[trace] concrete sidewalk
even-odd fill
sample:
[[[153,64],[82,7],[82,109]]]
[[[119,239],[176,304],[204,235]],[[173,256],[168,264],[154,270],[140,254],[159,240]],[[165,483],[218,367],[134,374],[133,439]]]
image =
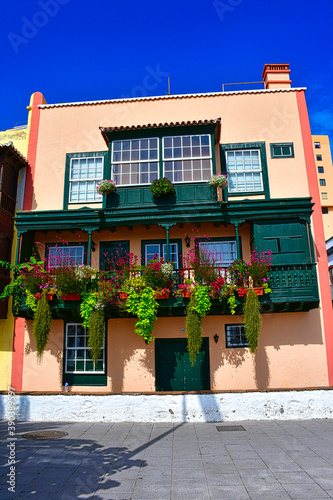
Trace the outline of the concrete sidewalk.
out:
[[[289,421],[163,424],[159,423],[88,423],[16,422],[15,439],[8,432],[8,422],[0,421],[1,456],[0,467],[0,500],[13,499],[61,500],[82,499],[93,499],[128,500],[133,499],[174,500],[187,499],[196,500],[243,499],[266,500],[284,499],[317,500],[333,498],[333,420]],[[68,432],[65,437],[49,440],[33,440],[21,438],[23,433],[43,430],[54,430]],[[9,470],[8,459],[14,451],[16,455],[15,474],[15,494],[8,491]],[[241,425],[245,430],[234,430],[235,425]]]

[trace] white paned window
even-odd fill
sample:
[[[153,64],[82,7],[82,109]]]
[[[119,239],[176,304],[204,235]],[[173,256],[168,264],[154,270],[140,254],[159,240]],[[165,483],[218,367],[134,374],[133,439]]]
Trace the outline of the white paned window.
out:
[[[151,260],[155,258],[160,259],[162,256],[165,262],[166,261],[167,253],[166,244],[155,243],[145,244],[145,265]],[[179,268],[178,245],[177,243],[169,243],[169,258],[170,262],[174,262],[174,268],[177,269]]]
[[[103,177],[103,157],[85,157],[83,158],[71,158],[70,163],[69,190],[69,203],[101,202],[102,196],[97,192],[96,187],[98,183]]]
[[[158,175],[159,155],[158,138],[149,138],[145,139],[137,139],[114,141],[112,144],[112,163],[111,167],[112,171],[111,175],[117,186],[121,186],[143,184],[150,184],[160,176]]]
[[[103,345],[101,357],[96,363],[90,358],[90,351],[87,345],[88,337],[87,329],[80,324],[74,323],[68,323],[66,326],[66,337],[65,360],[65,373],[80,374],[105,373],[105,346]]]
[[[162,146],[163,150],[163,175],[168,178],[171,182],[188,182],[205,181],[209,179],[212,174],[212,157],[210,137],[207,133],[202,135],[192,135],[168,137],[164,137]]]
[[[260,150],[256,149],[249,150],[244,150],[226,151],[226,158],[228,178],[228,192],[232,193],[253,192],[263,191],[262,169],[260,157]]]
[[[215,263],[216,267],[220,267],[227,268],[233,261],[237,259],[237,250],[235,241],[209,241],[205,242],[199,242],[199,246],[200,250],[204,251],[206,255],[210,257],[211,261]]]
[[[48,268],[56,268],[64,266],[77,266],[84,265],[84,247],[81,245],[70,246],[69,244],[65,246],[50,246],[48,250]]]
[[[248,342],[245,333],[244,325],[226,325],[226,346],[227,348],[236,347],[246,347],[248,346]]]

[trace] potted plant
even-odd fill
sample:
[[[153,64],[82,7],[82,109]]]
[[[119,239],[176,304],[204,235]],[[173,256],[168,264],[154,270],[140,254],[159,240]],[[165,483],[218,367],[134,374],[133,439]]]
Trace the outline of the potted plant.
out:
[[[225,188],[227,185],[227,176],[222,174],[215,174],[217,175],[212,175],[210,179],[208,181],[209,184],[215,188]]]
[[[156,299],[168,299],[170,295],[170,289],[166,288],[163,288],[163,289],[155,291],[155,295]]]
[[[155,198],[159,198],[175,194],[175,189],[171,181],[165,177],[161,178],[153,181],[150,187],[150,191]]]
[[[270,293],[271,291],[268,285],[268,275],[272,262],[272,254],[271,250],[265,251],[258,253],[257,249],[253,249],[250,260],[248,264],[249,282],[249,287],[254,288],[256,295],[261,295],[265,292],[266,293]]]
[[[92,278],[96,276],[96,271],[88,266],[80,266],[76,267],[71,265],[65,265],[54,269],[50,272],[54,274],[57,288],[57,292],[60,296],[62,300],[80,300],[83,292],[87,288],[90,283],[91,285]]]
[[[179,284],[178,289],[174,290],[173,293],[175,297],[183,296],[181,297],[184,298],[189,298],[194,288],[195,284],[191,278],[186,278],[188,279],[185,279],[183,284]]]
[[[170,290],[173,286],[172,275],[174,271],[174,264],[171,262],[167,262],[162,258],[158,258],[157,256],[152,259],[148,261],[146,265],[141,267],[142,274],[147,284],[157,291],[161,291],[162,289],[166,289]]]
[[[105,180],[100,181],[96,186],[97,192],[102,195],[103,195],[115,192],[117,188],[115,182],[112,180],[105,179]]]

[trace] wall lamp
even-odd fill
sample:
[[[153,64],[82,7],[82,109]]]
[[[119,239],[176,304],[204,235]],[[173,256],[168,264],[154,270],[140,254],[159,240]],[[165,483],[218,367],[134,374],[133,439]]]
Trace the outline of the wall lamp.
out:
[[[189,248],[190,246],[190,244],[191,240],[189,236],[188,235],[185,237],[186,247]]]
[[[214,338],[215,343],[217,343],[219,339],[219,337],[216,333],[213,338]]]

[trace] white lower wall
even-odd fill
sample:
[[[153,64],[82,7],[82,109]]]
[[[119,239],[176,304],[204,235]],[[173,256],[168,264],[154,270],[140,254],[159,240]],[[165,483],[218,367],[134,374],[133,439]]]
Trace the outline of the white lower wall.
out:
[[[333,390],[316,390],[312,391],[299,391],[256,393],[236,393],[169,395],[108,395],[104,396],[72,395],[15,395],[16,411],[16,420],[39,421],[124,422],[199,422],[257,420],[279,420],[325,418],[333,418]],[[6,395],[0,395],[0,419],[8,419],[10,415],[6,408],[10,398]],[[11,409],[14,401],[10,401]]]

